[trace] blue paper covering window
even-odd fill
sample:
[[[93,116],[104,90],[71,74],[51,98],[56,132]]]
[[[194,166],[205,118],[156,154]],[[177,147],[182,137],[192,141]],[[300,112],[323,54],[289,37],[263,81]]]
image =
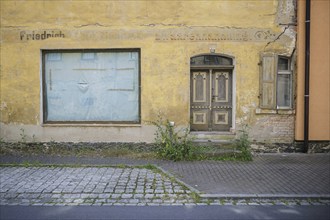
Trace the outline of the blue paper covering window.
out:
[[[44,82],[46,93],[46,121],[53,122],[59,121],[80,122],[96,121],[105,122],[139,122],[139,52],[98,52],[92,53],[70,52],[57,53],[47,52],[45,55]]]

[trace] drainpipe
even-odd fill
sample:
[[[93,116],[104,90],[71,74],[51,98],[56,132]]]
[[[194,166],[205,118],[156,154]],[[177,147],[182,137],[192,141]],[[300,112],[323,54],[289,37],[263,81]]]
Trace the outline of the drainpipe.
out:
[[[306,5],[305,36],[305,83],[304,104],[304,145],[303,152],[306,153],[308,152],[309,142],[309,91],[310,71],[310,4],[311,4],[310,0],[306,0]]]

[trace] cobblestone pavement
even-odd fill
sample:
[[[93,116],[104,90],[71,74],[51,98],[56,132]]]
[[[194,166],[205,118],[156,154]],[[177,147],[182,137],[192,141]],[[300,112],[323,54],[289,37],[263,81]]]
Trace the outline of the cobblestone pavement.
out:
[[[1,185],[0,183],[1,204],[19,205],[114,205],[112,204],[121,205],[129,204],[136,205],[185,204],[194,202],[190,196],[190,190],[160,173],[148,169],[134,168],[85,167],[76,168],[64,167],[57,167],[53,168],[45,167],[1,167],[0,172]]]
[[[266,199],[211,199],[201,198],[195,193],[185,186],[179,183],[174,179],[156,170],[151,170],[143,168],[126,168],[104,167],[50,167],[0,167],[0,205],[21,205],[50,206],[77,205],[98,206],[117,205],[137,206],[182,205],[312,205],[330,205],[330,200],[310,199],[297,200],[293,199],[289,200],[277,199],[278,200]]]

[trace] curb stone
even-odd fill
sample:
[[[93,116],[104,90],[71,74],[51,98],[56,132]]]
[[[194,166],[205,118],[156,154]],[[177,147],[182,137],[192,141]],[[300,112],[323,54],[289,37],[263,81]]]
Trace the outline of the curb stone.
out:
[[[206,194],[200,193],[200,197],[202,198],[215,199],[324,199],[329,200],[330,198],[330,194]]]

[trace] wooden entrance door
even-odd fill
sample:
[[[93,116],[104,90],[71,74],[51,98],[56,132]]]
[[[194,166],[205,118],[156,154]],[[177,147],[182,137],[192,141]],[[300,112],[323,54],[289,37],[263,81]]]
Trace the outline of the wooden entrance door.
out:
[[[232,75],[231,70],[203,69],[191,70],[191,106],[190,110],[191,114],[191,131],[229,131],[232,126]]]

